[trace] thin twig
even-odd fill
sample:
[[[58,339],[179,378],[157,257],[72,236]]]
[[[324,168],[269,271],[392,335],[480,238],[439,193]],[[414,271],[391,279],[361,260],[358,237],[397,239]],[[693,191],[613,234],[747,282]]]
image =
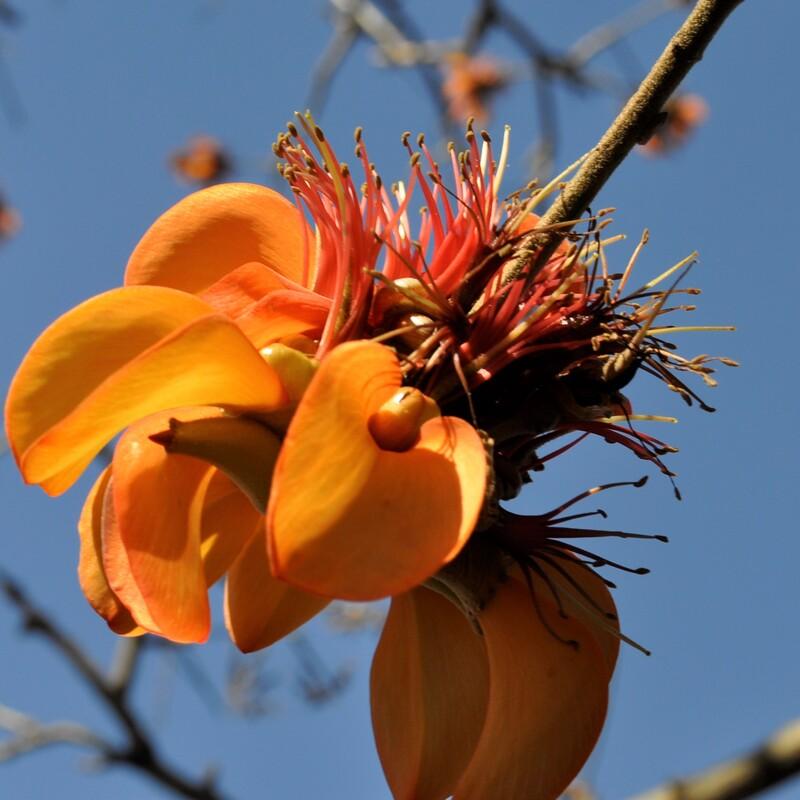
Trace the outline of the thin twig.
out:
[[[702,59],[705,49],[726,19],[743,0],[698,0],[697,4],[621,112],[616,118],[576,174],[541,219],[540,224],[542,230],[581,216],[616,169],[637,143],[646,141],[658,120],[662,108],[694,65]],[[563,230],[531,235],[531,245],[535,237],[538,254],[530,272],[533,277],[539,268],[545,264],[567,232]]]
[[[79,724],[66,721],[60,721],[49,723],[42,723],[14,709],[0,704],[0,729],[9,732],[12,736],[0,742],[0,763],[4,762],[52,744],[70,744],[89,748],[107,757],[114,751],[113,745],[87,728]]]
[[[73,723],[41,723],[13,709],[5,709],[5,714],[0,715],[0,727],[14,734],[11,739],[3,742],[0,752],[6,759],[48,744],[68,743],[92,749],[105,763],[125,765],[136,769],[177,794],[192,800],[223,800],[223,796],[217,791],[210,776],[196,781],[185,777],[165,763],[127,700],[127,690],[133,678],[141,645],[127,644],[122,647],[108,676],[96,665],[74,640],[58,627],[45,613],[34,606],[18,584],[5,575],[0,575],[0,590],[19,611],[25,630],[43,635],[76,670],[81,677],[117,720],[126,740],[122,746],[113,745],[90,730]]]
[[[307,106],[317,113],[321,113],[327,98],[327,90],[338,70],[354,46],[359,37],[359,29],[348,16],[338,14],[334,23],[334,34],[313,71]]]
[[[391,17],[370,0],[328,0],[334,21],[334,35],[312,75],[309,100],[314,111],[325,104],[332,78],[338,68],[360,38],[365,38],[375,43],[381,60],[386,64],[416,69],[436,108],[443,108],[443,97],[441,80],[436,66],[444,53],[452,49],[452,45],[427,44],[418,39],[418,32],[411,19],[406,16],[400,8],[390,3]],[[443,128],[447,125],[444,115],[442,121]]]
[[[131,686],[137,665],[146,641],[145,637],[133,637],[131,638],[122,638],[118,641],[107,680],[110,687],[119,695],[124,695]]]
[[[691,777],[678,779],[637,796],[631,800],[745,800],[800,774],[800,719],[787,725],[754,750],[739,758],[724,763]]]
[[[34,607],[28,599],[19,585],[5,575],[0,580],[0,588],[21,614],[24,627],[27,631],[40,634],[50,642],[72,665],[84,680],[108,705],[124,728],[135,746],[146,749],[147,738],[121,698],[119,690],[111,686],[100,669],[78,645],[52,622],[45,614]]]
[[[619,100],[628,97],[631,80],[588,69],[588,62],[604,51],[624,41],[624,37],[665,13],[690,4],[692,0],[643,0],[616,19],[592,30],[565,50],[554,49],[540,40],[533,28],[507,8],[500,0],[476,0],[474,11],[467,19],[463,37],[450,40],[428,39],[397,0],[327,0],[334,22],[334,33],[312,76],[309,105],[317,110],[324,104],[335,72],[360,38],[367,39],[375,44],[381,60],[388,65],[417,70],[439,114],[442,131],[452,137],[454,121],[447,112],[448,101],[443,92],[442,73],[447,71],[447,59],[453,52],[474,55],[486,36],[494,30],[504,33],[526,56],[528,68],[516,72],[532,80],[541,139],[536,146],[534,174],[539,177],[548,172],[556,153],[558,122],[554,99],[555,84],[558,80],[574,90],[607,92]]]
[[[631,34],[666,13],[691,4],[691,0],[643,0],[640,4],[627,11],[621,17],[596,27],[579,38],[567,51],[566,58],[576,66],[583,65]]]

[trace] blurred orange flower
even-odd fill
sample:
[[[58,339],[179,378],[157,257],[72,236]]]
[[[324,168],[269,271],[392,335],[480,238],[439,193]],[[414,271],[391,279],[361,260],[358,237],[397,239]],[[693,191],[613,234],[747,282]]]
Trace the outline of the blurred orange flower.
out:
[[[0,242],[13,238],[21,228],[22,222],[20,215],[17,210],[12,207],[0,196]]]
[[[489,56],[474,56],[461,52],[451,52],[443,60],[444,79],[442,91],[446,101],[448,114],[453,121],[462,123],[471,118],[481,122],[488,120],[490,113],[489,105],[496,94],[509,84],[509,71],[497,60]]]
[[[184,182],[192,184],[212,184],[224,179],[231,169],[231,161],[230,157],[218,140],[213,137],[205,135],[198,135],[190,139],[185,146],[171,155],[170,164],[176,176]]]
[[[684,145],[697,128],[703,124],[708,117],[709,111],[708,104],[701,96],[694,94],[678,94],[669,100],[664,109],[665,119],[656,129],[645,144],[639,146],[639,150],[647,155],[654,156],[665,155]]]

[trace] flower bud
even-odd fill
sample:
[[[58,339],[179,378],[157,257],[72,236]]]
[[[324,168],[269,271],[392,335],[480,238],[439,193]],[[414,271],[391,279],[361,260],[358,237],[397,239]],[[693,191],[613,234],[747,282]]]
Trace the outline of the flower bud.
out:
[[[411,448],[417,440],[421,426],[430,419],[440,415],[436,402],[414,387],[404,387],[397,392],[376,411],[371,416],[368,423],[369,431],[380,448],[401,453]]]

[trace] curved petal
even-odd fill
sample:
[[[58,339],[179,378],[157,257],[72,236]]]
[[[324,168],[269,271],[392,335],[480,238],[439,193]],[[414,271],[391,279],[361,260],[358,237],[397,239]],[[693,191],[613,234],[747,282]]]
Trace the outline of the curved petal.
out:
[[[211,586],[223,576],[240,555],[263,520],[263,516],[233,482],[220,470],[211,470],[201,488],[202,496],[198,495],[195,502],[202,502],[201,529],[201,552],[207,585]]]
[[[265,187],[246,183],[217,184],[189,195],[167,211],[152,225],[136,247],[127,264],[125,284],[154,284],[176,288],[189,292],[200,292],[237,267],[248,262],[260,262],[296,282],[302,282],[304,251],[304,225],[299,211],[281,195]]]
[[[286,289],[272,292],[244,311],[237,318],[238,324],[257,348],[261,348],[275,341],[300,334],[317,335],[324,327],[330,308],[330,303],[328,299],[311,292]]]
[[[200,298],[207,302],[216,310],[233,318],[240,315],[248,308],[271,292],[287,289],[303,291],[303,286],[292,281],[266,265],[256,262],[248,262],[227,273],[199,294]]]
[[[453,604],[429,589],[420,588],[394,598],[373,660],[371,674],[371,703],[374,735],[385,774],[395,800],[443,800],[451,795],[476,746],[484,724],[489,694],[489,674],[486,650],[482,639]]]
[[[102,514],[101,552],[103,569],[112,590],[126,607],[130,606],[136,610],[135,622],[146,631],[152,633],[160,633],[158,626],[147,611],[147,604],[137,586],[132,579],[128,554],[120,534],[114,505],[113,476],[109,481],[104,494]]]
[[[267,556],[266,537],[262,525],[228,573],[225,594],[225,620],[231,639],[242,652],[251,652],[268,646],[282,638],[312,618],[328,604],[329,600],[296,589],[272,576]]]
[[[80,539],[80,552],[78,572],[80,586],[89,603],[99,615],[105,619],[111,630],[120,635],[137,635],[145,632],[136,623],[130,613],[119,600],[109,586],[103,567],[101,545],[103,504],[110,477],[110,467],[106,467],[100,475],[90,491],[85,502],[79,519],[78,528]]]
[[[210,618],[205,573],[201,556],[200,525],[200,508],[194,500],[210,467],[202,461],[170,454],[148,437],[168,424],[169,412],[162,412],[133,425],[123,434],[114,452],[111,489],[115,524],[104,530],[104,549],[108,544],[108,556],[123,549],[126,559],[105,558],[104,565],[110,586],[141,626],[177,642],[202,642],[208,637]],[[204,409],[185,411],[190,415],[203,413]],[[108,540],[118,537],[116,549]]]
[[[258,262],[248,262],[225,274],[197,295],[219,312],[234,318],[269,293],[286,288],[287,280],[268,267]]]
[[[288,429],[275,472],[267,515],[271,565],[276,576],[308,591],[339,599],[368,600],[401,593],[423,581],[457,554],[470,535],[483,505],[486,475],[486,456],[480,436],[470,425],[456,418],[435,418],[422,426],[417,444],[404,452],[382,451],[368,429],[370,416],[397,391],[402,377],[393,351],[372,342],[360,341],[340,345],[325,358],[307,390]]]
[[[185,324],[213,312],[210,306],[191,295],[159,287],[136,287],[111,290],[90,299],[64,314],[45,330],[30,349],[12,381],[6,405],[6,422],[10,445],[17,459],[45,432],[58,423],[109,377],[139,355]]]
[[[68,488],[107,441],[129,423],[162,409],[192,404],[220,405],[258,411],[274,410],[286,400],[278,377],[233,322],[217,314],[208,314],[208,306],[190,295],[158,287],[131,287],[100,295],[61,317],[33,346],[12,383],[6,410],[8,432],[26,482],[40,484],[49,494],[57,494]]]
[[[566,553],[564,558],[549,558],[546,563],[539,562],[558,592],[565,611],[568,615],[577,617],[593,635],[604,656],[610,682],[616,665],[620,646],[619,626],[616,606],[608,588],[600,577],[590,568]]]
[[[500,588],[481,616],[489,662],[490,690],[486,723],[473,756],[454,793],[455,800],[484,800],[488,797],[501,797],[505,800],[555,800],[579,771],[595,744],[602,727],[607,708],[608,678],[604,658],[590,631],[577,618],[562,619],[545,588],[536,586],[536,607],[523,579],[511,576]],[[577,642],[576,648],[553,635]],[[545,618],[551,630],[542,623]]]

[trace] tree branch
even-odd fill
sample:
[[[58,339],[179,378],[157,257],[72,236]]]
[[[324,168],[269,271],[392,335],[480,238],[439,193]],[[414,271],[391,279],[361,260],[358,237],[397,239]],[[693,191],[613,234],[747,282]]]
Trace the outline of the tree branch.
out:
[[[4,762],[51,744],[70,744],[87,747],[107,757],[113,750],[113,746],[84,726],[71,722],[41,723],[29,716],[9,707],[0,704],[0,730],[6,730],[13,736],[0,742],[0,763]]]
[[[646,141],[659,119],[661,109],[694,65],[702,59],[705,49],[726,19],[743,0],[698,0],[697,4],[630,99],[587,158],[577,173],[567,184],[557,199],[543,216],[539,224],[540,233],[533,232],[527,245],[535,244],[538,252],[531,270],[531,278],[546,263],[566,233],[566,229],[548,231],[548,227],[578,219],[589,206],[609,178],[635,145]]]
[[[567,59],[576,65],[584,65],[601,53],[666,12],[690,5],[692,0],[643,0],[640,4],[627,11],[620,17],[595,28],[580,38],[567,52]]]
[[[41,634],[69,661],[83,679],[114,716],[125,735],[125,742],[122,746],[113,745],[97,734],[75,723],[42,723],[12,709],[0,706],[0,728],[13,733],[12,737],[0,744],[0,762],[49,744],[67,743],[86,747],[96,752],[106,763],[123,764],[138,770],[177,794],[192,800],[222,800],[222,796],[216,789],[210,776],[195,780],[185,777],[165,763],[128,701],[128,689],[133,679],[141,647],[141,642],[129,640],[120,642],[114,663],[107,677],[79,646],[43,612],[32,604],[19,585],[4,575],[0,575],[0,590],[20,612],[25,630]]]
[[[633,800],[745,800],[792,777],[800,775],[800,719],[785,726],[755,750],[739,758],[726,762],[694,776],[675,780],[666,785],[636,796]]]

